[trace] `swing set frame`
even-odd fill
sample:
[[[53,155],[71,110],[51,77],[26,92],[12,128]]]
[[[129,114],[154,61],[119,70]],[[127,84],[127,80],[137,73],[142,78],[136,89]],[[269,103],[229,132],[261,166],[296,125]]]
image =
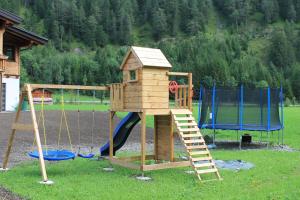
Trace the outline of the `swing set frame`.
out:
[[[25,84],[20,95],[18,107],[17,111],[16,116],[12,125],[12,130],[9,139],[8,144],[3,161],[1,170],[9,170],[7,169],[9,158],[13,144],[14,139],[17,131],[33,131],[37,149],[39,157],[39,161],[42,179],[41,183],[48,184],[54,183],[49,180],[47,175],[46,166],[43,154],[43,150],[41,142],[37,119],[33,100],[32,91],[35,89],[56,89],[79,90],[85,90],[104,91],[108,91],[110,87],[106,86],[92,86],[70,85],[64,85],[42,84]],[[27,96],[30,109],[32,124],[24,124],[19,122],[21,112],[23,103],[26,96]]]

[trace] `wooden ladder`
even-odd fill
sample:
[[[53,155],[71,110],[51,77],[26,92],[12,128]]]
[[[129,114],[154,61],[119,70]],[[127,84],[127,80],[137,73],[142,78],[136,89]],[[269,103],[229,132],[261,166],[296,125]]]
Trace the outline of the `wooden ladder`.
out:
[[[191,111],[187,109],[171,109],[172,117],[178,133],[185,147],[189,157],[192,166],[199,180],[202,180],[201,175],[214,173],[217,180],[222,180],[222,179],[214,162],[202,135],[193,116]],[[214,180],[216,179],[211,179]]]

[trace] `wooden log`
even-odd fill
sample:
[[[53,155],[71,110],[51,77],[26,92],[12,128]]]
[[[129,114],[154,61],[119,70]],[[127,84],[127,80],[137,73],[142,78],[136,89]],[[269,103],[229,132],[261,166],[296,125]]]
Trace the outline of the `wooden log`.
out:
[[[11,134],[9,138],[8,145],[3,161],[2,168],[4,169],[8,168],[7,167],[9,156],[10,155],[13,143],[15,137],[16,129],[12,129],[12,130]],[[22,104],[24,100],[24,94],[22,93],[19,100],[18,108],[14,122],[15,123],[17,123],[19,119],[21,111]]]
[[[28,100],[30,108],[31,116],[34,129],[35,140],[36,142],[39,158],[39,160],[42,176],[44,182],[48,181],[47,173],[46,170],[45,163],[43,155],[42,147],[41,143],[40,138],[38,127],[37,119],[36,118],[35,111],[32,94],[32,89],[30,85],[26,85],[27,87],[27,92]]]
[[[30,84],[31,89],[38,89],[36,88],[45,89],[62,89],[79,90],[97,90],[104,91],[109,90],[109,86],[91,86],[73,85],[62,85],[44,84]]]

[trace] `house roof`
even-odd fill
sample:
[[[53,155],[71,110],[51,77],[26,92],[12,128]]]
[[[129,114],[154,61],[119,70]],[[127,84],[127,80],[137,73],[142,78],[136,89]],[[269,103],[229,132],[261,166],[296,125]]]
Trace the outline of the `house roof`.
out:
[[[46,44],[48,41],[48,39],[44,37],[38,35],[32,32],[25,30],[25,29],[13,26],[10,26],[6,28],[6,32],[21,38],[26,40],[34,42],[32,43],[38,45],[41,45]]]
[[[131,53],[139,60],[142,66],[154,67],[171,68],[172,66],[167,59],[160,49],[148,48],[133,46],[128,50],[128,51],[122,63],[120,68],[122,69]]]
[[[8,11],[4,10],[0,8],[0,19],[5,20],[3,21],[8,21],[13,24],[20,24],[22,20],[22,18],[16,15],[15,14]]]

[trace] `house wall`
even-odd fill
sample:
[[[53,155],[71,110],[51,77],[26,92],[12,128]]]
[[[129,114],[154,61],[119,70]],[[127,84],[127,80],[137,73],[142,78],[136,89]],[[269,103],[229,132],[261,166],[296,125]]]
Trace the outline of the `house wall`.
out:
[[[3,78],[3,83],[6,83],[6,98],[5,103],[6,105],[5,110],[8,111],[15,111],[16,107],[17,107],[19,102],[20,86],[20,79],[18,78]]]

